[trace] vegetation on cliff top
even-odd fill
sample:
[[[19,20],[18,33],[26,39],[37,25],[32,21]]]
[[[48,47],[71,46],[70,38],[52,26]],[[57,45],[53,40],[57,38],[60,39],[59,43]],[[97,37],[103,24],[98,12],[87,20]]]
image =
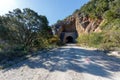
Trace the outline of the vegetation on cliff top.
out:
[[[97,19],[101,18],[105,21],[101,24],[103,25],[100,25],[101,29],[107,30],[116,29],[120,28],[120,23],[119,25],[120,21],[120,5],[119,7],[120,3],[120,0],[90,0],[88,3],[81,7],[83,8],[80,9],[75,11],[74,13],[79,13],[77,14],[82,13],[83,16],[87,16],[91,18],[92,19]]]
[[[112,50],[117,47],[120,47],[119,45],[120,45],[120,18],[120,0],[90,0],[88,3],[83,6],[82,7],[82,8],[75,11],[74,14],[81,14],[81,16],[86,17],[88,17],[93,20],[100,19],[102,19],[102,21],[99,25],[99,27],[100,27],[102,31],[101,33],[97,33],[85,34],[81,35],[78,39],[79,44],[85,44],[83,45],[98,47],[104,49],[111,50],[112,48]]]

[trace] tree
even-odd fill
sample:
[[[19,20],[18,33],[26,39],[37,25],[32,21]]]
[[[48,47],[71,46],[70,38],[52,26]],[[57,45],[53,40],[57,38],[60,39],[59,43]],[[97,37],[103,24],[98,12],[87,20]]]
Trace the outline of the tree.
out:
[[[28,8],[26,8],[22,10],[18,9],[13,10],[13,12],[10,12],[4,16],[1,17],[0,22],[1,20],[1,25],[4,25],[0,28],[3,30],[4,28],[4,34],[5,36],[6,34],[6,39],[4,35],[3,37],[2,39],[8,40],[10,44],[19,44],[24,46],[28,46],[30,47],[34,45],[34,43],[33,45],[34,41],[38,38],[38,35],[40,38],[39,34],[43,34],[43,31],[45,35],[49,34],[45,31],[48,30],[49,26],[48,28],[48,21],[46,17],[41,15],[39,15],[35,12],[32,10]],[[1,34],[0,34],[1,37],[3,35]],[[2,30],[1,32],[3,32]]]

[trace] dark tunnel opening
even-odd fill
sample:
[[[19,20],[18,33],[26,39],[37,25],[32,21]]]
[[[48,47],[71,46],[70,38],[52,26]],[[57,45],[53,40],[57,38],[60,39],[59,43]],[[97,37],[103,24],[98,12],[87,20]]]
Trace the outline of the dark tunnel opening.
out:
[[[73,43],[74,42],[73,37],[69,36],[66,38],[66,43]]]

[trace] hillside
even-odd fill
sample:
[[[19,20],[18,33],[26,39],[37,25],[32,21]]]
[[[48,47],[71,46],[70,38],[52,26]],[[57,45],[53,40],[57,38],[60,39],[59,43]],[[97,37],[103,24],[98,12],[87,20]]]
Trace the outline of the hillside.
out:
[[[80,9],[77,9],[74,13],[63,20],[59,20],[54,26],[55,27],[54,29],[56,30],[56,34],[60,34],[61,31],[62,33],[62,29],[60,29],[64,27],[60,27],[66,24],[70,26],[75,25],[74,27],[75,27],[77,32],[79,36],[79,37],[84,36],[84,37],[88,36],[89,37],[89,39],[86,39],[87,41],[82,43],[89,45],[87,44],[91,42],[88,40],[91,39],[90,40],[94,39],[94,38],[98,37],[99,38],[92,41],[93,42],[94,42],[98,43],[94,45],[99,45],[100,43],[104,43],[109,47],[114,46],[114,47],[118,45],[119,43],[120,45],[120,36],[119,38],[120,30],[120,10],[119,3],[120,5],[120,0],[90,0],[87,4],[83,5]],[[80,40],[82,39],[80,38],[79,38],[78,42],[80,41],[81,43],[84,40],[84,41],[86,40],[84,39]],[[95,36],[93,37],[92,38],[92,39],[91,38],[89,35]],[[91,33],[89,34],[82,34],[84,33]],[[97,32],[98,33],[93,33],[93,32]],[[70,28],[69,26],[68,28]]]
[[[74,12],[75,15],[77,13],[79,15],[79,19],[80,17],[90,19],[90,21],[95,21],[99,20],[98,23],[98,28],[99,26],[102,30],[104,29],[109,30],[115,28],[113,29],[118,29],[120,27],[119,22],[120,24],[120,6],[119,8],[120,1],[118,0],[96,0],[98,1],[94,0],[91,0],[90,2],[84,5],[81,9]]]

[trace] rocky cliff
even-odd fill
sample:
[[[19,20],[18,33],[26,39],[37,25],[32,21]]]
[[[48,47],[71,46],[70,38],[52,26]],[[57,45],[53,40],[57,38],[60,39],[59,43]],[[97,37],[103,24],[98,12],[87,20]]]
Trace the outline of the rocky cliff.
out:
[[[76,31],[77,31],[79,35],[83,33],[99,32],[100,32],[102,28],[102,31],[106,31],[110,32],[107,30],[119,30],[120,26],[120,9],[119,4],[120,6],[120,0],[90,0],[89,2],[85,4],[79,9],[75,10],[75,12],[70,16],[61,21],[59,21],[54,25],[57,30],[58,33],[58,31],[60,32],[65,30],[63,29],[69,29],[69,31],[76,29]],[[58,30],[60,29],[61,31]]]
[[[99,26],[102,21],[102,19],[100,18],[95,20],[91,19],[87,16],[83,16],[80,14],[75,14],[77,15],[73,15],[75,16],[75,21],[76,19],[75,23],[76,27],[75,25],[77,31],[79,35],[82,33],[87,33],[96,32],[100,32],[101,31],[99,27]]]
[[[83,15],[79,13],[75,13],[77,14],[74,14],[61,21],[59,21],[54,25],[55,27],[55,31],[57,35],[58,33],[58,35],[62,32],[72,32],[77,31],[78,35],[82,34],[83,33],[99,32],[102,30],[98,27],[102,21],[102,20],[103,19],[99,18],[95,20],[91,19],[87,16],[81,16]]]

